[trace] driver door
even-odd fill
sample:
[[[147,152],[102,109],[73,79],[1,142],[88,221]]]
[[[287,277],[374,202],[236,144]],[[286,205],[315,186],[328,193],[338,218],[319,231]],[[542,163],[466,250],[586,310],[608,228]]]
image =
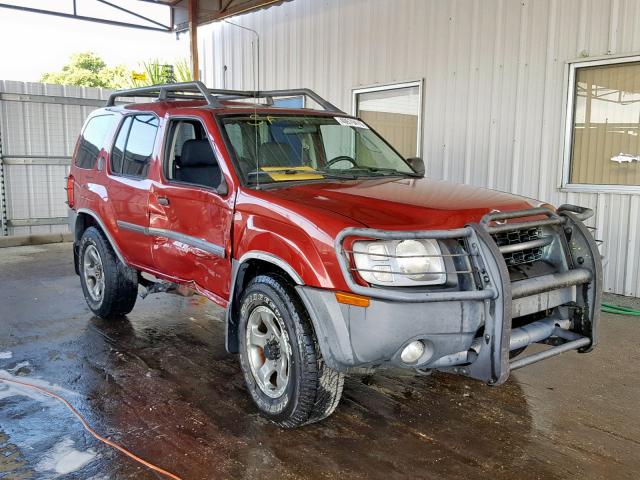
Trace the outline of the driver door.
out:
[[[154,237],[152,248],[153,260],[159,271],[169,273],[181,281],[193,283],[222,299],[228,298],[231,272],[231,246],[232,200],[229,194],[225,193],[226,185],[206,129],[201,119],[189,118],[170,118],[167,124],[162,166],[163,172],[161,180],[152,185],[150,195],[150,230]]]

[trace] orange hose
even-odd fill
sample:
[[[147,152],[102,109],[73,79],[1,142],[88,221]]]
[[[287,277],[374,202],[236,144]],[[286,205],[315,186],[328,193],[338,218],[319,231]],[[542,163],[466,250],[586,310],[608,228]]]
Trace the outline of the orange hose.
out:
[[[180,477],[157,466],[139,457],[123,447],[100,435],[96,432],[92,428],[76,409],[64,398],[49,390],[26,382],[0,377],[0,382],[11,383],[30,388],[60,401],[79,419],[83,426],[94,438],[119,451],[139,463],[174,480],[182,480]]]

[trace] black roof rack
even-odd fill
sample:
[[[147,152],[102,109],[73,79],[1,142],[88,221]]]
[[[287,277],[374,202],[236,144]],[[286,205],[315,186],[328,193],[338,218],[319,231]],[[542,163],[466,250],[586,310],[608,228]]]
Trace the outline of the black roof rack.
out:
[[[112,93],[107,101],[106,106],[114,106],[117,98],[124,97],[150,97],[162,101],[170,99],[199,100],[204,99],[209,106],[216,108],[223,107],[220,100],[232,100],[258,98],[266,99],[268,105],[273,105],[273,99],[279,97],[302,96],[308,97],[318,104],[326,111],[345,114],[341,110],[311,90],[306,88],[281,90],[261,91],[251,91],[216,89],[210,89],[199,81],[165,84],[161,84],[116,91]]]

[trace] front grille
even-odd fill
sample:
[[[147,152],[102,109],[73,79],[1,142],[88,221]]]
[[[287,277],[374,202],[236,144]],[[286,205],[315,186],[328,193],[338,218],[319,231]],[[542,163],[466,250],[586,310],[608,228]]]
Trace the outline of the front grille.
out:
[[[492,236],[498,247],[502,247],[520,244],[531,241],[543,238],[542,230],[539,226],[530,228],[507,231],[493,234]],[[502,252],[507,266],[511,266],[532,263],[542,259],[543,257],[543,247],[535,247],[507,252]]]

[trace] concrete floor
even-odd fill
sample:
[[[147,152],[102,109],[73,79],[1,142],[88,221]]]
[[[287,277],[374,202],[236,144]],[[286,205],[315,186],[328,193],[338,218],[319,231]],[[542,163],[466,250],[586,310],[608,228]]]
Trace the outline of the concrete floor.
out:
[[[368,478],[619,479],[637,479],[640,471],[640,318],[604,315],[599,348],[589,355],[572,352],[516,372],[503,387],[491,388],[471,380],[437,373],[429,378],[395,371],[347,378],[342,401],[335,414],[324,422],[293,431],[281,430],[260,417],[245,392],[237,358],[224,352],[222,311],[203,299],[156,295],[140,301],[128,319],[109,323],[93,317],[83,301],[78,277],[73,273],[70,244],[0,249],[0,374],[53,386],[78,408],[96,430],[185,479],[234,478]],[[0,384],[0,478],[68,478],[72,479],[161,478],[93,439],[61,405],[43,396]],[[637,300],[609,297],[609,301],[640,306]]]

